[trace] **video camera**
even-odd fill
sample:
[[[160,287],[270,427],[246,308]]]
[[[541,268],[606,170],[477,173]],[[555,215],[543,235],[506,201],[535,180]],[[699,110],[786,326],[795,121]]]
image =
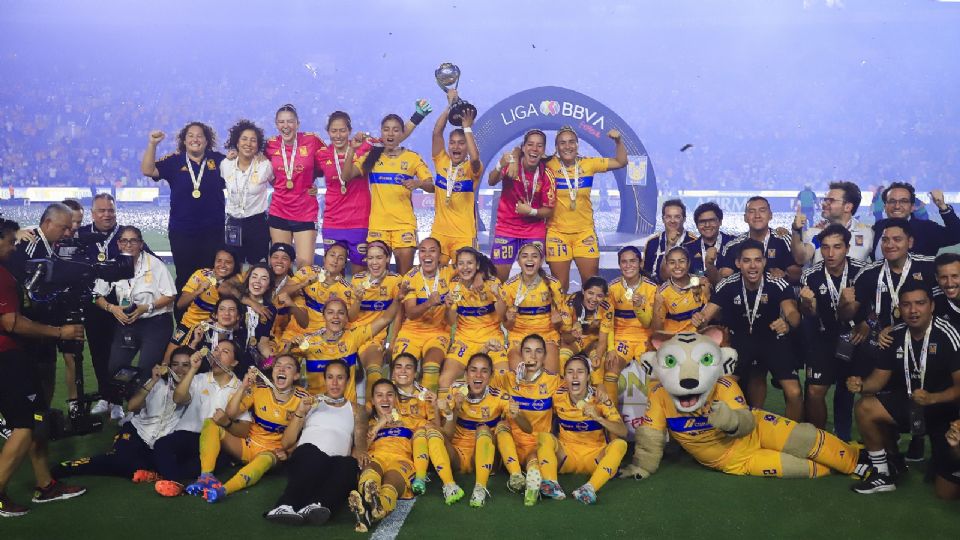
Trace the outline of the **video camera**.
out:
[[[25,263],[27,296],[32,314],[45,323],[58,326],[69,324],[82,324],[84,320],[84,309],[92,304],[94,298],[93,289],[95,281],[99,279],[109,282],[132,278],[134,274],[134,260],[131,256],[122,255],[113,260],[99,261],[90,256],[91,249],[77,239],[68,239],[58,243],[56,252],[47,258],[29,260]],[[51,409],[37,415],[36,433],[38,437],[53,440],[96,432],[102,430],[103,422],[101,416],[89,414],[93,403],[102,398],[98,393],[84,393],[83,357],[84,343],[79,340],[61,340],[58,344],[59,351],[74,354],[77,395],[76,406],[71,408],[68,415],[57,409]]]

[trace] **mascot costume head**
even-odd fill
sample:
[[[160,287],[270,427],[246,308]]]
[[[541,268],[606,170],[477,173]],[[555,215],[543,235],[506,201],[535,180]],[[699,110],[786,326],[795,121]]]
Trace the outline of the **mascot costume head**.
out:
[[[702,409],[720,377],[732,374],[737,360],[737,351],[731,348],[720,346],[724,336],[722,329],[715,327],[705,328],[702,334],[694,333],[682,333],[674,335],[655,334],[651,340],[655,351],[644,353],[641,358],[645,371],[659,381],[673,401],[678,412],[689,413]]]

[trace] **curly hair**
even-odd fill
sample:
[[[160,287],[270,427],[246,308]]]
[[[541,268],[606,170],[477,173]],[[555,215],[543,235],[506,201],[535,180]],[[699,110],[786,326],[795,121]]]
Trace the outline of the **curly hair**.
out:
[[[207,142],[207,146],[206,150],[213,150],[216,145],[216,135],[212,127],[198,121],[192,121],[184,126],[177,135],[177,152],[181,153],[185,153],[185,141],[188,130],[193,126],[197,126],[201,128],[205,137]]]
[[[236,149],[240,138],[244,131],[249,130],[254,131],[257,141],[257,150],[262,153],[265,148],[265,138],[263,129],[259,127],[252,121],[245,119],[241,119],[229,129],[228,139],[225,145],[226,149],[231,150]]]

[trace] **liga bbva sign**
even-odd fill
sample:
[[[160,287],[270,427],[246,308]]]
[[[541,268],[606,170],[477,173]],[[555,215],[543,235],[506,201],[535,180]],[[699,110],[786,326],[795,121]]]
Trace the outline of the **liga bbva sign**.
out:
[[[615,155],[615,143],[605,135],[611,128],[620,131],[628,152],[629,160],[627,167],[613,171],[620,193],[620,215],[617,232],[640,235],[650,235],[655,228],[657,212],[657,189],[653,166],[640,139],[628,124],[612,110],[588,96],[566,88],[547,86],[522,91],[499,102],[486,110],[474,124],[474,133],[480,149],[482,163],[489,164],[499,157],[498,151],[533,128],[554,132],[566,124],[576,131],[581,145],[588,144],[603,156]],[[547,147],[553,149],[552,139]],[[494,215],[497,208],[494,200]],[[494,228],[491,223],[491,235]]]

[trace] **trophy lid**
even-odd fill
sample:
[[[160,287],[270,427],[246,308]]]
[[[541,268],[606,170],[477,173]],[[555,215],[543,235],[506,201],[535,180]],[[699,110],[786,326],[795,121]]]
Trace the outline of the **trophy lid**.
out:
[[[435,74],[436,79],[439,84],[445,87],[450,87],[457,84],[461,73],[459,67],[452,63],[447,62],[442,64],[436,69]]]

